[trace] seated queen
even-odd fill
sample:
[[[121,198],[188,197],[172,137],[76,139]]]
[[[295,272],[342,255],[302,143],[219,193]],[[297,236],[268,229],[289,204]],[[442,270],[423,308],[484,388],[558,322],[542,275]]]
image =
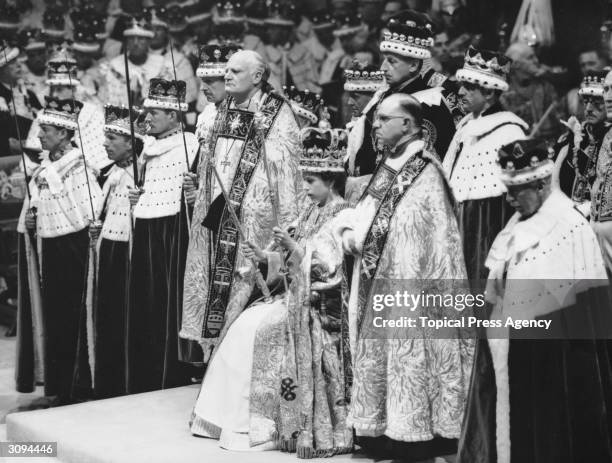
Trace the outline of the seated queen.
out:
[[[343,318],[341,291],[344,275],[341,243],[336,241],[329,225],[337,213],[349,205],[342,199],[346,179],[342,162],[346,149],[346,131],[330,129],[325,121],[317,127],[307,127],[300,132],[302,151],[300,166],[304,181],[304,188],[311,202],[290,232],[275,227],[273,242],[264,250],[247,241],[241,251],[257,262],[273,295],[263,302],[252,295],[253,301],[232,325],[210,362],[192,415],[191,430],[194,435],[218,439],[221,447],[230,450],[280,450],[297,453],[300,458],[324,457],[352,451],[352,431],[346,424],[348,403],[346,379],[350,370],[346,322]]]

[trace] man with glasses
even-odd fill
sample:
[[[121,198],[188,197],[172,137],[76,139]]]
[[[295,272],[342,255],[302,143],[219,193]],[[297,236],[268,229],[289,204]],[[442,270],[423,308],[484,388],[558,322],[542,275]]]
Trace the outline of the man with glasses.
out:
[[[465,56],[464,66],[455,74],[462,86],[459,91],[460,103],[467,114],[457,126],[457,131],[450,145],[443,164],[456,200],[459,204],[459,223],[469,280],[484,279],[488,275],[484,263],[494,238],[503,227],[511,214],[510,208],[503,198],[506,188],[499,178],[499,166],[497,162],[497,152],[501,146],[525,137],[526,123],[512,112],[503,111],[499,101],[500,95],[509,88],[506,79],[511,61],[502,55],[488,50],[480,50],[470,47]]]
[[[354,176],[362,176],[374,173],[377,165],[376,151],[380,152],[380,148],[372,144],[372,118],[377,107],[384,98],[395,93],[403,93],[415,96],[422,105],[423,117],[422,129],[428,146],[440,157],[444,157],[455,130],[453,112],[457,109],[455,103],[457,97],[451,82],[428,66],[428,62],[434,42],[432,22],[425,14],[410,10],[406,10],[390,18],[379,49],[385,58],[381,66],[387,85],[375,93],[370,102],[362,111],[363,124],[355,124],[361,128],[351,131],[347,154],[347,165],[355,167],[348,172]]]
[[[447,183],[437,156],[428,149],[422,134],[422,109],[418,101],[410,95],[394,94],[383,100],[374,114],[372,128],[375,143],[385,146],[388,154],[380,163],[361,199],[354,208],[343,211],[336,217],[334,229],[342,240],[344,252],[355,257],[349,301],[349,334],[354,361],[352,394],[348,421],[354,428],[361,447],[370,457],[432,462],[434,457],[455,453],[462,420],[472,360],[473,342],[464,328],[452,327],[443,340],[431,333],[425,335],[419,326],[381,327],[372,314],[381,314],[381,319],[394,320],[390,312],[374,312],[370,299],[380,293],[381,285],[401,278],[403,286],[412,284],[411,291],[419,294],[431,286],[426,281],[464,280],[466,275],[457,221]],[[428,317],[439,320],[456,317],[455,310],[425,310]]]
[[[588,217],[591,201],[591,188],[595,180],[597,156],[606,132],[609,127],[606,123],[606,113],[604,99],[604,82],[607,71],[593,71],[587,73],[583,79],[578,93],[581,99],[584,110],[584,119],[581,123],[576,117],[571,117],[566,124],[570,130],[560,138],[557,149],[558,155],[555,163],[554,184],[559,186],[563,192],[573,200],[584,215]]]

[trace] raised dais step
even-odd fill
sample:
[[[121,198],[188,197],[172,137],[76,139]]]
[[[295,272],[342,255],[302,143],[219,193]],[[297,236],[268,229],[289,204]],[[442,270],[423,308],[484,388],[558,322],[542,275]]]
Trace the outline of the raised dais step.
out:
[[[7,437],[9,441],[52,441],[58,443],[58,460],[64,463],[233,463],[268,463],[297,461],[295,454],[288,454],[277,451],[259,452],[231,452],[219,448],[217,441],[191,436],[188,424],[191,411],[199,391],[199,385],[184,387],[97,401],[62,407],[11,414],[7,416]],[[332,458],[334,462],[356,461],[349,454]]]

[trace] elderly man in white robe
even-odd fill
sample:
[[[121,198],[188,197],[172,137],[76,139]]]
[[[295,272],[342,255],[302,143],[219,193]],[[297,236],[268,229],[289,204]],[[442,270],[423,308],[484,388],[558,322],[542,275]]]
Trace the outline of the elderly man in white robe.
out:
[[[612,314],[607,288],[608,280],[596,236],[586,219],[572,201],[558,189],[551,186],[553,167],[552,154],[544,143],[529,139],[511,143],[500,148],[501,179],[508,189],[506,199],[516,212],[496,238],[486,261],[489,273],[486,297],[492,308],[488,323],[497,325],[486,329],[486,338],[478,343],[458,458],[461,463],[478,463],[612,461],[610,408],[612,404],[612,389],[609,355]]]
[[[390,280],[402,280],[410,286],[417,279],[424,281],[412,289],[418,293],[430,289],[428,281],[438,287],[441,282],[460,281],[467,278],[457,221],[453,211],[453,201],[438,158],[426,148],[421,129],[421,106],[415,98],[406,94],[393,94],[382,101],[375,115],[373,125],[375,142],[390,147],[373,175],[368,187],[354,209],[343,212],[335,219],[346,252],[355,256],[349,305],[349,326],[353,359],[353,388],[348,422],[354,427],[360,444],[367,453],[377,457],[407,459],[411,461],[433,461],[433,457],[454,454],[460,432],[472,361],[473,343],[468,329],[452,328],[442,336],[418,327],[409,327],[393,332],[373,332],[372,305],[368,302],[377,285]],[[454,308],[426,312],[427,317],[438,319],[458,317]]]
[[[229,58],[225,75],[225,86],[228,97],[219,107],[207,141],[201,142],[201,157],[206,170],[205,181],[199,186],[204,192],[208,213],[202,222],[210,231],[211,239],[201,245],[198,255],[190,256],[185,273],[181,337],[199,342],[203,348],[204,361],[208,361],[213,350],[223,338],[228,328],[246,306],[256,285],[251,263],[239,251],[242,240],[236,227],[241,227],[249,241],[263,248],[272,238],[272,227],[277,226],[285,228],[298,217],[298,193],[301,183],[298,167],[298,124],[290,106],[278,95],[271,93],[267,80],[269,70],[259,54],[252,51],[239,51]],[[235,224],[231,217],[225,197],[214,173],[213,166],[218,174],[241,224]],[[264,161],[269,171],[271,186]]]

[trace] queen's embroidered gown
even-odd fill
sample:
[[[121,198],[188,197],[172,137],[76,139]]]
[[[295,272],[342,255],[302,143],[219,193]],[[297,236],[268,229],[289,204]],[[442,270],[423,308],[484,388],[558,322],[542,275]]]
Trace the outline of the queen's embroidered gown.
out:
[[[346,323],[342,322],[340,288],[343,279],[341,245],[334,239],[330,225],[331,219],[348,204],[339,198],[323,206],[311,205],[298,221],[295,233],[298,248],[286,258],[289,290],[285,293],[281,277],[280,294],[275,295],[272,302],[255,302],[248,307],[231,326],[211,361],[192,417],[191,429],[194,434],[219,439],[222,447],[233,450],[263,450],[275,448],[297,452],[300,457],[328,456],[352,450],[352,431],[346,426],[347,404],[347,387],[345,379],[350,370],[348,360]],[[267,263],[266,279],[270,287],[280,276],[281,254],[270,246],[266,251]]]

